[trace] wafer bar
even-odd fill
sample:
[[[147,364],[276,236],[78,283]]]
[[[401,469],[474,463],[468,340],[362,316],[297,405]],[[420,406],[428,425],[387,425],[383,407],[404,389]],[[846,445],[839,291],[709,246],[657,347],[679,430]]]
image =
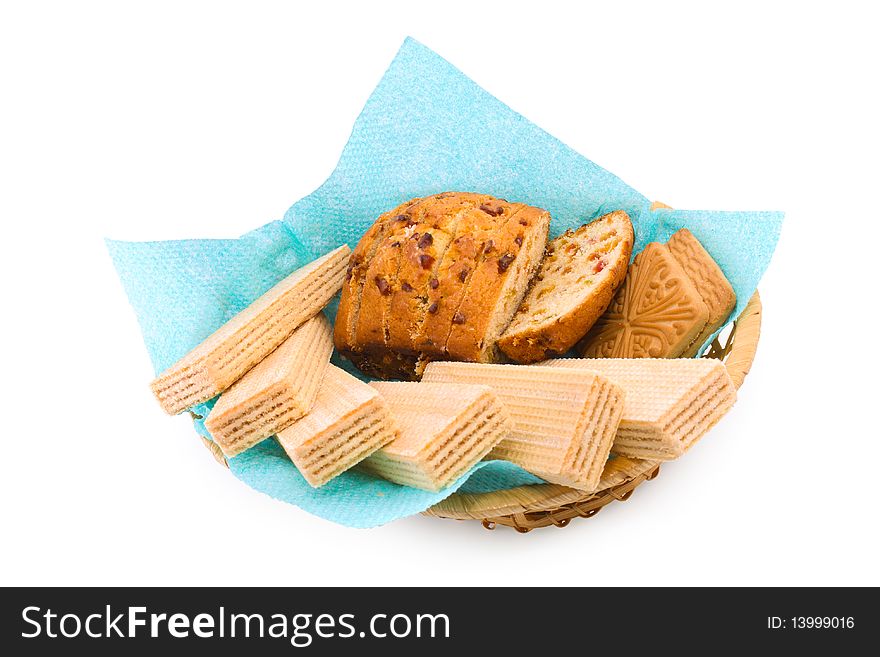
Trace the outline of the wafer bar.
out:
[[[386,404],[378,391],[332,364],[328,367],[311,411],[277,434],[277,440],[307,482],[314,487],[320,486],[357,464],[369,455],[398,436],[397,425]]]
[[[718,359],[555,359],[542,363],[553,368],[591,369],[607,377],[624,389],[626,394],[621,421],[612,449],[614,453],[647,460],[671,460],[681,455],[701,438],[731,408],[736,398],[736,390],[724,364]]]
[[[225,390],[274,350],[301,324],[321,310],[340,288],[344,278],[349,248],[343,245],[292,273],[227,322],[198,346],[154,380],[150,386],[165,411],[170,414],[176,414],[196,404],[209,400]]]
[[[569,369],[535,366],[442,362],[428,363],[422,381],[464,384],[481,384],[490,386],[510,413],[513,426],[507,436],[490,452],[489,457],[511,461],[547,481],[589,491],[597,486],[615,434],[623,408],[623,392],[621,388],[594,371],[585,368]]]
[[[363,468],[390,481],[430,491],[438,491],[455,481],[482,458],[503,439],[511,426],[508,413],[492,389],[484,385],[466,385],[441,383],[375,382],[369,384],[380,393],[388,405],[400,429],[400,436],[367,458],[362,464]]]
[[[275,433],[307,413],[314,402],[333,349],[332,330],[327,319],[320,313],[306,321],[274,351],[220,396],[204,424],[226,456],[234,456]]]

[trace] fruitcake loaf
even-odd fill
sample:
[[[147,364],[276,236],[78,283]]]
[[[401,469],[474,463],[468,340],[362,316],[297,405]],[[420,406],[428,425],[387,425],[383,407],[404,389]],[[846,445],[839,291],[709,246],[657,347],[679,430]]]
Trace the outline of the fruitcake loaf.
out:
[[[337,348],[365,373],[381,378],[419,379],[426,363],[436,358],[492,362],[500,357],[495,342],[516,310],[541,259],[549,227],[550,215],[545,210],[476,193],[448,192],[407,202],[380,216],[353,251],[336,319],[334,341]]]
[[[584,336],[609,305],[617,289],[625,278],[634,240],[632,224],[626,212],[615,211],[575,230],[568,230],[548,244],[543,262],[514,318],[498,341],[498,347],[515,362],[530,363],[563,354]]]

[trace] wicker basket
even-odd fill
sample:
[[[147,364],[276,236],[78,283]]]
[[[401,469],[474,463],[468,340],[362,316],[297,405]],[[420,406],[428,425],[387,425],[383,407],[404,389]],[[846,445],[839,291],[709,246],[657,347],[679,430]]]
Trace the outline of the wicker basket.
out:
[[[612,501],[626,501],[641,483],[652,480],[659,474],[660,463],[618,456],[607,463],[598,490],[589,493],[554,484],[531,485],[481,494],[455,493],[424,512],[425,515],[460,520],[479,520],[487,530],[500,525],[510,526],[522,533],[547,526],[566,527],[573,517],[590,518]],[[760,333],[761,319],[761,303],[757,290],[730,329],[723,332],[713,341],[704,357],[723,360],[736,387],[740,387],[753,362]],[[202,441],[221,465],[227,465],[224,455],[216,444],[202,437]],[[670,207],[656,201],[651,208]]]

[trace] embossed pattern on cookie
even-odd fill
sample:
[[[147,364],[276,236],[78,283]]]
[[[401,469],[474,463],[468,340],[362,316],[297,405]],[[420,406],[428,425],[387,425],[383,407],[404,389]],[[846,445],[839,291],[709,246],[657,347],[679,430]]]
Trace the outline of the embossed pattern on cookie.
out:
[[[683,355],[694,356],[708,337],[724,324],[736,304],[736,295],[731,285],[718,265],[693,234],[688,229],[681,229],[671,236],[667,244],[669,250],[688,275],[707,307],[709,315],[707,323],[695,340],[686,350]]]
[[[708,309],[690,279],[664,244],[651,243],[634,259],[623,285],[607,310],[580,344],[583,355],[587,357],[622,358],[674,358],[680,356],[701,332],[708,320]]]

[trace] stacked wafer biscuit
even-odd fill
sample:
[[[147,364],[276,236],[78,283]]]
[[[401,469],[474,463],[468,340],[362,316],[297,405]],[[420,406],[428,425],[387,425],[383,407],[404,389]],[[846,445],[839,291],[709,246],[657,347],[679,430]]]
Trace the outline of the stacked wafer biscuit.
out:
[[[295,465],[310,484],[318,487],[350,468],[399,435],[396,422],[377,391],[328,363],[332,350],[332,328],[320,311],[343,284],[349,247],[343,246],[292,273],[228,322],[153,382],[153,390],[165,410],[173,414],[220,394],[204,424],[226,457],[234,456],[274,434]]]
[[[154,380],[151,386],[162,407],[170,414],[180,413],[196,404],[207,401],[225,390],[274,350],[305,321],[318,313],[340,289],[344,278],[349,247],[342,246],[292,273],[227,322],[198,346]]]
[[[315,400],[332,352],[332,334],[329,321],[320,313],[301,326],[279,347],[220,396],[207,418],[205,425],[226,456],[234,456],[275,433],[309,412]]]
[[[624,389],[625,395],[622,415],[612,451],[622,455],[651,460],[669,460],[679,457],[707,432],[732,406],[736,398],[736,389],[723,363],[717,359],[556,359],[544,362],[548,367],[578,369],[588,368],[608,377]]]
[[[313,486],[320,486],[358,463],[398,435],[397,424],[379,392],[335,366],[330,365],[319,390],[314,405],[309,413],[278,433],[277,440],[305,479]]]
[[[584,368],[566,369],[532,366],[443,362],[433,362],[426,367],[423,382],[488,385],[508,409],[513,423],[512,431],[491,451],[491,457],[510,461],[548,481],[585,490],[593,490],[598,483],[623,411],[624,394],[621,388],[594,371]]]
[[[427,490],[440,490],[456,480],[483,457],[504,438],[511,426],[507,411],[490,387],[482,385],[457,385],[441,383],[376,382],[369,384],[381,394],[396,418],[400,431],[399,437],[368,457],[363,464],[364,468],[391,481]]]

